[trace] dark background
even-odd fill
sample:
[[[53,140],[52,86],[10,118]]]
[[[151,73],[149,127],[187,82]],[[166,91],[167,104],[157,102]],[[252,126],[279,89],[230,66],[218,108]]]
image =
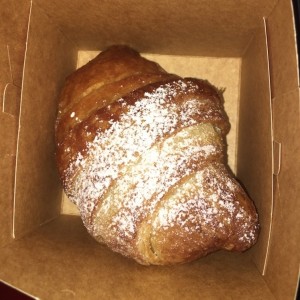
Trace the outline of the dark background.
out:
[[[299,75],[300,73],[300,60],[299,55],[300,57],[300,50],[299,52],[300,46],[300,0],[293,0],[294,12],[295,18],[296,36],[297,40],[298,56],[298,61]]]

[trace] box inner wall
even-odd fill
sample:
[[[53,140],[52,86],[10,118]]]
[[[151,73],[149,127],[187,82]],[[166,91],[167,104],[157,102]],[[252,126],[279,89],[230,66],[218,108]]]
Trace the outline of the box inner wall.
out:
[[[97,52],[79,51],[72,41],[64,34],[64,27],[60,27],[41,9],[37,5],[33,5],[31,16],[26,55],[22,99],[22,107],[20,119],[19,149],[17,163],[17,175],[15,189],[14,235],[18,238],[61,214],[77,214],[77,208],[65,209],[64,204],[70,201],[62,201],[61,193],[61,186],[58,179],[54,158],[54,138],[50,147],[45,147],[42,137],[54,136],[55,111],[57,111],[56,99],[65,77],[76,69],[76,61],[78,65],[83,52],[86,55],[85,62],[91,59],[100,50],[104,49],[105,45],[100,46]],[[248,157],[236,156],[235,141],[245,133],[241,130],[237,139],[238,119],[243,120],[238,114],[241,79],[242,58],[229,58],[225,56],[209,57],[203,56],[202,47],[199,48],[198,56],[184,55],[176,55],[170,51],[174,48],[170,44],[168,55],[163,52],[158,55],[149,48],[143,53],[153,53],[147,57],[160,63],[167,71],[176,73],[182,76],[192,76],[210,80],[217,87],[226,88],[224,95],[226,109],[230,119],[234,134],[232,140],[228,136],[229,152],[229,163],[234,172],[236,163],[242,160],[246,162],[246,169],[249,169]],[[32,107],[36,106],[37,101],[43,100],[43,114],[40,108],[37,115],[33,118]],[[52,185],[60,190],[53,197],[49,191],[53,191]],[[248,75],[255,78],[257,68],[261,69],[261,65],[256,65],[255,72]],[[48,38],[44,39],[45,32],[42,28],[47,28]],[[142,49],[136,40],[136,50]],[[254,102],[250,99],[247,105],[252,106]],[[34,144],[33,151],[26,151]],[[40,218],[32,218],[32,212]],[[55,205],[55,210],[47,207]],[[264,257],[265,251],[259,251]],[[262,201],[261,197],[253,200]],[[244,50],[251,41],[249,39]],[[259,166],[259,162],[255,162],[255,166]],[[230,163],[230,157],[235,159]],[[52,177],[47,175],[50,171]],[[231,107],[234,114],[230,113]],[[269,205],[267,200],[264,205]],[[46,114],[49,118],[43,118]],[[47,187],[51,182],[51,188]],[[49,109],[52,113],[50,118]]]
[[[129,4],[135,4],[139,1],[114,1],[114,9],[110,10],[112,1],[98,1],[88,0],[83,6],[81,1],[73,1],[71,6],[67,0],[58,1],[34,0],[28,47],[27,68],[25,72],[25,89],[30,90],[36,90],[40,85],[44,92],[38,96],[42,99],[44,94],[52,95],[47,87],[48,83],[62,83],[65,68],[61,62],[55,59],[35,60],[43,53],[52,54],[57,53],[57,57],[66,57],[74,50],[66,51],[65,45],[61,47],[60,42],[67,38],[71,42],[70,49],[79,46],[85,49],[102,49],[113,42],[129,42],[139,50],[147,52],[200,55],[214,55],[219,57],[244,56],[246,47],[263,16],[268,17],[276,2],[282,3],[277,10],[278,14],[273,14],[273,18],[269,18],[269,29],[271,45],[271,65],[273,93],[280,101],[284,102],[281,95],[298,85],[296,80],[289,80],[294,76],[282,76],[288,72],[282,72],[283,68],[294,68],[294,62],[289,60],[294,58],[295,54],[289,55],[293,50],[289,41],[293,42],[293,34],[287,42],[286,32],[294,33],[288,27],[289,19],[291,23],[290,8],[282,7],[282,5],[288,6],[290,1],[267,0],[263,3],[259,1],[242,1],[237,7],[234,0],[224,1],[218,0],[213,4],[209,1],[204,1],[200,6],[197,0],[189,1],[195,5],[186,5],[187,10],[182,11],[179,1],[172,2],[172,11],[178,14],[169,14],[170,3],[166,0],[159,3],[167,9],[159,9],[163,12],[160,19],[163,25],[157,24],[155,28],[159,34],[153,34],[153,30],[149,27],[152,17],[156,18],[156,14],[138,18],[140,26],[136,26],[136,21],[139,14],[137,7],[132,11]],[[27,241],[28,237],[20,240],[25,244],[24,256],[20,255],[18,241],[11,243],[16,252],[8,250],[7,255],[2,256],[5,263],[12,262],[4,271],[11,274],[11,281],[15,280],[16,285],[22,287],[21,282],[26,287],[22,276],[24,269],[30,269],[33,265],[29,258],[34,256],[27,254],[32,252],[32,245],[37,246],[41,245],[41,238],[45,238],[45,254],[41,251],[37,250],[41,255],[40,260],[44,267],[44,258],[47,257],[48,263],[54,269],[51,278],[57,278],[57,266],[53,261],[49,261],[49,253],[53,253],[49,246],[49,236],[53,236],[55,248],[60,244],[56,238],[64,227],[69,228],[72,223],[66,215],[57,219],[67,218],[65,225],[59,224],[56,232],[51,226],[55,221],[41,228],[49,230],[36,239]],[[284,219],[274,217],[278,233],[272,241],[271,248],[272,252],[268,263],[271,267],[265,277],[269,287],[275,295],[287,295],[286,291],[289,287],[285,282],[292,282],[288,276],[282,276],[283,270],[279,267],[283,265],[288,269],[292,262],[288,257],[295,256],[295,247],[288,247],[297,239],[286,239],[292,234],[293,230],[284,230],[287,226],[280,226],[286,223]],[[24,186],[33,186],[34,179],[28,171],[25,176],[20,176],[18,184],[22,187],[19,190],[21,205],[17,205],[16,220],[20,221],[16,231],[18,237],[37,228],[40,222],[49,220],[42,213],[50,210],[42,202],[53,199],[47,199],[48,189],[41,198],[35,193],[28,195],[24,192]],[[222,271],[219,282],[215,277],[219,269],[219,265],[212,273],[216,283],[215,289],[208,281],[207,285],[212,290],[220,289],[220,296],[224,296],[228,285],[234,283],[234,288],[229,290],[239,293],[238,297],[255,290],[252,285],[243,290],[238,280],[245,276],[240,276],[241,270],[239,265],[237,274],[223,286],[218,283],[227,277],[227,273]],[[56,75],[46,80],[46,85],[36,83],[39,78],[35,71],[41,69],[42,78],[53,66],[59,68]],[[32,170],[37,174],[42,174],[41,168],[32,168],[32,160],[31,156],[23,161],[28,163],[20,166]],[[63,275],[53,284],[47,281],[52,290],[58,290],[58,284],[62,284],[65,289],[66,279]],[[37,286],[36,282],[40,281],[40,266],[36,272],[36,277],[31,276],[27,283]],[[181,17],[185,13],[190,17],[185,19],[190,27],[183,27],[181,22],[177,22],[177,15]],[[286,195],[281,181],[281,201],[295,199],[289,193]],[[252,284],[254,276],[259,277],[259,289],[264,288],[269,292],[260,275],[257,274],[247,280]],[[264,188],[264,180],[260,181],[254,174],[255,181],[248,180],[244,182],[253,182],[253,186],[257,191],[257,183]],[[113,13],[123,11],[125,6],[129,10],[131,23],[127,25],[127,13],[119,14]],[[72,241],[70,249],[66,249],[67,255],[62,257],[62,262],[76,247]],[[276,241],[283,241],[282,236],[285,236],[285,247],[282,251],[275,246],[281,244]],[[147,1],[146,8],[151,8],[158,6],[156,1]],[[239,156],[236,161],[247,161],[246,170],[248,175],[250,162]],[[81,244],[78,245],[79,252],[74,254],[75,260],[82,255]],[[220,23],[214,22],[214,18],[219,16],[219,12],[226,19],[219,19]],[[32,118],[31,110],[32,106],[29,102],[28,109],[28,118]],[[64,241],[70,232],[64,232],[60,241]],[[198,281],[192,286],[197,287],[197,294],[202,290],[198,285]],[[24,98],[38,99],[30,95],[25,93]],[[281,210],[275,207],[275,214],[282,214]],[[74,235],[78,236],[78,229],[83,227],[79,226],[74,231]],[[289,192],[291,185],[289,181],[285,187]],[[34,159],[42,152],[38,150],[37,154],[31,155]],[[200,274],[208,275],[205,271],[201,274],[201,268],[196,267]],[[143,33],[148,33],[143,36],[139,36],[141,28]],[[47,294],[48,289],[43,289],[39,292],[42,296],[42,290]],[[266,202],[270,201],[270,196],[263,199]],[[261,249],[256,248],[256,253],[262,253]],[[20,267],[19,277],[15,268]],[[54,258],[56,262],[59,255],[55,253]],[[237,265],[236,259],[233,260],[233,266]],[[256,161],[253,167],[261,165]],[[288,213],[289,207],[283,206]],[[57,34],[58,40],[51,33]],[[249,59],[249,66],[254,64]],[[62,250],[67,246],[62,243]],[[105,25],[113,23],[113,27]],[[194,12],[191,19],[190,11]],[[23,267],[28,261],[28,267]],[[274,277],[274,272],[280,274]],[[143,2],[143,9],[147,12]],[[90,265],[94,265],[93,258]],[[123,268],[124,264],[117,264]],[[103,278],[108,278],[106,273]],[[289,118],[289,124],[293,123]],[[283,150],[287,145],[283,144]],[[18,259],[17,263],[12,259]],[[166,12],[167,18],[163,17]],[[196,39],[194,33],[198,34]],[[215,7],[221,10],[216,11]],[[112,19],[111,16],[118,16]],[[91,270],[87,267],[88,273]],[[290,270],[286,275],[291,274]],[[284,23],[280,22],[284,18]],[[128,29],[133,29],[129,33]],[[253,75],[257,75],[256,70]],[[217,84],[212,79],[212,83]],[[278,141],[283,143],[283,139]],[[277,228],[282,228],[279,232]],[[209,265],[204,261],[204,265]],[[241,266],[245,266],[242,261]],[[251,268],[256,269],[251,264]],[[80,291],[85,290],[80,287]],[[242,120],[241,113],[239,117]]]

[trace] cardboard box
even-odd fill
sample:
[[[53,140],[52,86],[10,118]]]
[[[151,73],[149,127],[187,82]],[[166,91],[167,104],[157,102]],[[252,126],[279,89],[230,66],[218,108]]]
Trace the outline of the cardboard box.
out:
[[[288,0],[216,1],[179,0],[169,1],[106,0],[98,1],[37,0],[11,1],[1,1],[1,38],[0,59],[1,63],[0,86],[2,97],[0,117],[0,188],[0,279],[36,297],[43,299],[283,299],[293,299],[296,293],[299,274],[300,210],[298,198],[300,187],[298,180],[300,164],[299,113],[299,78],[292,3]],[[229,162],[236,175],[243,183],[258,208],[262,229],[258,242],[251,250],[241,254],[218,252],[192,263],[169,267],[144,267],[111,251],[95,242],[87,233],[75,209],[64,200],[55,165],[54,125],[57,109],[57,96],[67,74],[110,44],[128,44],[158,62],[169,71],[184,76],[195,76],[208,79],[215,85],[226,88],[224,97],[232,128],[228,141],[229,145]]]

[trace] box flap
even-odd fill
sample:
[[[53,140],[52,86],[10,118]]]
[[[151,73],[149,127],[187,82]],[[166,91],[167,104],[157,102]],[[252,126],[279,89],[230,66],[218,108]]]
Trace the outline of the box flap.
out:
[[[272,199],[273,192],[272,179],[273,174],[272,169],[273,165],[272,156],[272,124],[270,86],[268,57],[266,37],[265,24],[262,19],[260,31],[259,30],[246,51],[242,61],[240,115],[238,147],[238,157],[237,176],[242,181],[254,202],[258,210],[261,230],[258,242],[253,249],[254,259],[259,270],[263,273],[265,269],[269,239],[269,234],[271,229]]]
[[[274,138],[277,144],[280,144],[281,151],[277,151],[281,158],[276,160],[280,163],[275,174],[274,199],[274,207],[272,229],[271,244],[266,274],[266,280],[274,294],[280,299],[295,299],[296,287],[297,287],[300,257],[299,244],[300,246],[300,220],[299,216],[300,208],[300,203],[299,199],[300,191],[299,177],[300,163],[300,142],[299,138],[300,130],[300,119],[299,90],[297,89],[273,99],[274,133]]]
[[[46,222],[59,215],[60,209],[61,190],[55,165],[54,125],[57,111],[57,100],[58,92],[66,75],[74,69],[76,56],[72,45],[64,37],[58,29],[40,9],[33,4],[31,11],[24,68],[24,75],[22,89],[16,168],[15,192],[14,203],[14,236],[19,237],[42,223]]]
[[[132,0],[95,1],[91,0],[81,1],[57,0],[53,1],[43,0],[35,0],[51,17],[61,28],[70,39],[76,42],[80,49],[91,50],[103,49],[112,44],[121,43],[127,44],[142,52],[168,54],[176,54],[231,57],[241,56],[253,33],[260,19],[269,14],[277,0],[251,1],[240,1],[237,6],[236,0],[228,0],[202,1],[200,5],[198,0],[189,0],[184,2],[179,0],[170,1],[166,0],[157,1],[153,0],[144,1]]]

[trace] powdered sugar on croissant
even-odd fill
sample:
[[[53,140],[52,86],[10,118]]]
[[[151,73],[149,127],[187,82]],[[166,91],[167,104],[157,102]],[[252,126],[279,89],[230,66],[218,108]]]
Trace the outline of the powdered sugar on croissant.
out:
[[[223,107],[222,97],[218,90],[206,81],[192,78],[182,78],[165,72],[160,66],[143,58],[136,51],[124,46],[112,46],[69,77],[61,95],[56,130],[58,167],[66,194],[78,206],[83,222],[92,236],[112,249],[143,264],[172,264],[190,261],[220,249],[244,251],[256,242],[259,227],[257,214],[253,203],[225,166],[225,137],[229,129],[229,123]]]

